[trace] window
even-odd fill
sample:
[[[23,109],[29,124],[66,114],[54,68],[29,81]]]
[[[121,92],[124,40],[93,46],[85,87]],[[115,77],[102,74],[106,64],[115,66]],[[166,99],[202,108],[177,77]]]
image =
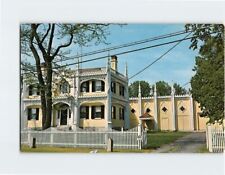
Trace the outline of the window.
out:
[[[28,108],[28,120],[34,119],[39,120],[39,108]]]
[[[135,113],[135,109],[132,108],[131,111],[133,113]]]
[[[181,106],[180,109],[183,113],[185,109],[185,107],[183,106]]]
[[[122,96],[124,96],[124,93],[125,89],[123,85],[120,85],[119,88],[119,94]]]
[[[116,119],[116,107],[114,106],[112,106],[112,114],[111,114],[113,119]]]
[[[104,119],[104,106],[92,106],[92,113],[91,118],[93,119],[97,118],[101,118]]]
[[[162,109],[165,113],[168,109],[164,106]]]
[[[36,95],[40,95],[40,89],[38,85],[30,85],[29,88],[29,96]]]
[[[151,111],[148,107],[146,110],[147,114],[148,113]]]
[[[124,108],[119,108],[119,118],[122,120],[124,120]]]
[[[31,84],[29,87],[29,96],[33,95],[33,86]]]
[[[87,119],[89,119],[89,106],[81,106],[80,109],[80,118]]]
[[[93,80],[92,83],[92,92],[100,92],[105,90],[105,85],[104,81],[99,80],[95,81],[97,80]]]
[[[87,82],[83,82],[81,85],[81,92],[89,92],[89,81],[85,81]]]
[[[69,83],[67,82],[62,82],[62,84],[60,84],[60,93],[62,94],[69,93]]]
[[[114,93],[116,93],[116,83],[115,82],[111,82],[111,91]]]

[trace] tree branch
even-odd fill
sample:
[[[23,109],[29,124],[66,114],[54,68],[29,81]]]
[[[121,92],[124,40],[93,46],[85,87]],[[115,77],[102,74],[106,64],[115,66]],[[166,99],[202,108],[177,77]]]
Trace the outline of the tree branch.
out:
[[[60,49],[66,47],[70,46],[73,40],[73,35],[71,32],[70,37],[70,39],[68,43],[66,44],[64,44],[60,46],[59,45],[55,52],[52,56],[52,59],[54,59],[54,58],[58,53]]]
[[[31,24],[32,31],[33,35],[33,38],[34,36],[36,40],[39,48],[40,48],[41,51],[44,59],[46,62],[47,54],[44,47],[43,46],[39,37],[36,30],[37,30],[38,25],[34,24]]]
[[[46,33],[43,37],[40,43],[42,44],[47,36],[51,28],[51,27],[50,23],[48,29]]]
[[[51,51],[52,45],[52,44],[54,36],[55,24],[52,24],[52,28],[49,41],[47,52],[47,53],[49,56]]]

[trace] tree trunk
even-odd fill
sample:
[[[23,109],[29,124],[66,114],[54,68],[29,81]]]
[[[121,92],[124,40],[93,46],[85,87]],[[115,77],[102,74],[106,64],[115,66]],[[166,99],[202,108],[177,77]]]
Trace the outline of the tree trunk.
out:
[[[45,129],[51,127],[52,113],[52,65],[51,61],[46,61],[46,67],[47,71],[46,78],[46,120],[44,122],[43,129]],[[50,60],[49,58],[46,59]]]

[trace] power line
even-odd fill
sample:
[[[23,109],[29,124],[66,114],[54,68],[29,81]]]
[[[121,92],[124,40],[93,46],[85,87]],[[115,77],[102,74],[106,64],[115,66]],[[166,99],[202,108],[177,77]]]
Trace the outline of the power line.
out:
[[[102,49],[94,51],[81,54],[71,57],[61,56],[65,58],[66,59],[55,61],[53,62],[55,63],[63,61],[67,61],[72,59],[81,58],[79,57],[84,57],[96,54],[107,52],[114,50],[115,50],[128,47],[136,45],[138,45],[154,41],[158,40],[172,37],[181,35],[192,31],[188,31],[182,30],[183,31],[179,31],[163,35],[161,35],[154,37],[146,39],[133,42],[120,45],[111,47],[104,49]]]
[[[142,40],[132,42],[111,47],[94,51],[81,54],[79,54],[75,56],[71,57],[61,55],[59,56],[64,58],[66,59],[62,59],[55,61],[53,61],[53,63],[64,62],[64,61],[73,60],[77,58],[84,57],[101,53],[108,52],[110,51],[119,49],[128,47],[142,44],[146,43],[163,39],[170,38],[176,36],[183,35],[183,34],[191,32],[191,31],[190,31],[183,30],[175,32],[166,34],[153,37]],[[35,67],[34,65],[33,67]]]
[[[199,36],[192,36],[194,37],[189,37],[181,39],[171,41],[162,43],[160,44],[153,45],[141,48],[130,50],[114,54],[118,56],[119,55],[127,54],[130,53],[143,50],[153,48],[162,46],[174,43],[180,42],[186,40],[193,39],[191,38],[196,38]],[[86,60],[78,62],[67,64],[59,66],[52,67],[54,68],[52,69],[56,69],[69,66],[78,64],[83,63],[94,61],[106,58],[110,57],[108,56],[110,55],[106,55],[104,56],[98,57],[91,59]]]
[[[186,40],[192,39],[195,38],[199,37],[197,36],[193,36],[191,37],[186,37],[188,38],[184,37],[186,38],[171,41],[162,43],[160,44],[153,45],[141,48],[131,50],[118,53],[113,54],[115,55],[121,55],[130,53],[143,50],[152,48],[159,47],[161,46],[170,44],[180,42]],[[56,69],[69,66],[78,64],[83,63],[94,61],[106,58],[110,57],[108,56],[110,55],[106,55],[104,56],[98,57],[91,59],[86,60],[78,62],[67,64],[59,66],[52,67],[54,68],[52,69]],[[190,34],[191,33],[187,34],[190,35]]]
[[[184,37],[184,38],[180,40],[174,45],[163,54],[159,57],[156,59],[151,63],[136,73],[129,78],[129,80],[133,78],[141,73],[147,69],[155,63],[161,59],[166,55],[178,45],[183,41],[188,39],[188,36],[192,33],[189,33],[189,34]]]

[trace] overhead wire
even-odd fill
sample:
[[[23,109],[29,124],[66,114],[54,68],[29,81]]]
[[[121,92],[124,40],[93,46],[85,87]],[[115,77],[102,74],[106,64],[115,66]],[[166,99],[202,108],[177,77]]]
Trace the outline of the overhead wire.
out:
[[[184,38],[180,40],[174,45],[170,48],[164,53],[159,57],[152,62],[148,65],[136,73],[132,75],[129,79],[129,80],[133,78],[143,72],[150,67],[155,63],[161,59],[176,47],[183,41],[189,38],[188,36],[192,33],[188,33],[190,34],[187,34]]]

